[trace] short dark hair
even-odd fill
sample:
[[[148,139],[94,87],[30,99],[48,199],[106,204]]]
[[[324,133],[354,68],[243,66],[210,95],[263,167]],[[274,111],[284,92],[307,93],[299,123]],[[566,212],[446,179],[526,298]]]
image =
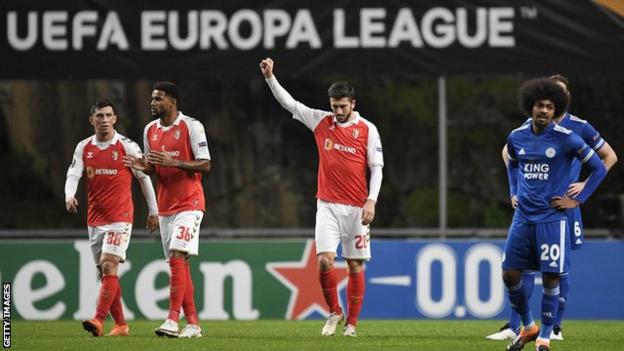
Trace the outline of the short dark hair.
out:
[[[531,115],[533,107],[536,101],[541,100],[551,100],[555,105],[555,117],[560,116],[567,109],[569,102],[568,95],[559,84],[548,78],[538,78],[527,81],[523,83],[519,90],[519,106],[526,114]]]
[[[108,99],[101,99],[94,102],[90,109],[90,115],[94,115],[97,110],[110,106],[113,110],[113,114],[117,115],[117,109],[113,102]]]
[[[569,78],[561,74],[554,74],[549,77],[549,79],[554,81],[563,83],[566,87],[566,90],[570,91],[570,83]]]
[[[337,81],[330,86],[328,90],[328,96],[332,98],[339,99],[346,97],[352,100],[355,98],[355,88],[349,83],[345,81]]]
[[[154,84],[153,89],[154,90],[160,90],[165,92],[166,94],[175,99],[178,106],[180,105],[181,95],[180,90],[176,84],[172,82],[168,81],[162,81]]]

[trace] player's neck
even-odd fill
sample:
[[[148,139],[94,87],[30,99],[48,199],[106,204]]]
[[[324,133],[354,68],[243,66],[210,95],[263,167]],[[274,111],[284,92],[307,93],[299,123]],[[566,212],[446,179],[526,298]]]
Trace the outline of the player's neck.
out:
[[[178,116],[178,111],[176,110],[172,111],[172,112],[165,116],[161,117],[161,125],[168,127],[169,126],[173,125]]]
[[[102,133],[96,133],[96,141],[99,142],[108,142],[112,140],[114,136],[115,132],[113,131],[114,132]]]
[[[567,113],[564,113],[562,114],[558,117],[554,119],[553,120],[554,123],[559,124],[564,118],[566,114]]]
[[[354,112],[351,112],[350,116],[344,122],[340,122],[340,121],[336,119],[336,123],[341,124],[339,125],[344,125],[351,122],[355,119],[356,115]]]
[[[532,129],[535,135],[536,134],[540,134],[547,128],[550,123],[546,125],[542,126],[537,125],[534,123],[532,123]]]

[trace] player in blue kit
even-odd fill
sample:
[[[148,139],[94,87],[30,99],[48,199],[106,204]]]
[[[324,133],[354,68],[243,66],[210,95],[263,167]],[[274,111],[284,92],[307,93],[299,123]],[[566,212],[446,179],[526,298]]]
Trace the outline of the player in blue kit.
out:
[[[532,122],[511,132],[507,143],[509,163],[508,171],[511,197],[517,197],[517,205],[505,247],[503,259],[503,279],[507,288],[512,307],[520,315],[523,326],[518,337],[508,346],[506,350],[521,350],[528,341],[536,340],[536,349],[540,351],[550,350],[550,338],[559,302],[559,274],[569,271],[569,257],[570,245],[565,210],[577,207],[586,201],[604,178],[606,169],[594,151],[577,135],[553,122],[553,117],[561,115],[567,107],[569,99],[567,93],[556,83],[546,78],[527,81],[520,89],[519,97],[521,108],[532,117]],[[538,328],[532,317],[526,292],[522,287],[522,273],[526,270],[538,270],[542,272],[543,283],[542,316],[542,330]],[[582,190],[574,197],[567,196],[568,184],[561,179],[569,179],[574,158],[589,166],[591,173]]]
[[[617,162],[617,155],[611,147],[589,122],[573,115],[566,111],[553,121],[580,136],[586,144],[596,151],[602,160],[607,171]],[[560,291],[559,306],[551,339],[556,340],[563,340],[562,323],[567,303],[569,288],[569,276],[567,271],[560,275]],[[572,250],[580,249],[584,242],[583,228],[580,207],[567,210],[567,219]],[[490,340],[512,340],[517,337],[520,327],[520,316],[512,309],[509,321],[496,333],[486,336]],[[569,180],[565,180],[569,186],[567,196],[576,196],[583,188],[586,181],[579,181],[581,164],[578,160],[574,160]],[[535,271],[524,271],[523,276],[523,286],[529,299],[532,293],[535,277]],[[557,74],[550,77],[550,79],[560,85],[569,96],[569,80],[563,75]],[[503,158],[506,165],[508,164],[507,153],[507,145],[503,149]],[[515,209],[517,199],[513,198],[512,205]],[[524,124],[530,124],[533,119],[529,118]]]

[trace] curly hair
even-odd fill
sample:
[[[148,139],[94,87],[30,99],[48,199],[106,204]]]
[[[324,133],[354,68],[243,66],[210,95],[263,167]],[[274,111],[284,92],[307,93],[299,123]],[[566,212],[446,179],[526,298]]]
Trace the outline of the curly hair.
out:
[[[162,81],[154,84],[152,89],[155,90],[160,90],[165,92],[165,94],[171,97],[176,100],[176,104],[179,108],[181,104],[181,98],[182,98],[180,89],[179,88],[175,83],[167,81]]]
[[[540,100],[549,100],[554,103],[555,107],[554,116],[559,116],[567,110],[569,102],[568,94],[564,91],[562,87],[552,80],[548,78],[538,78],[527,81],[520,87],[518,96],[520,109],[528,115],[532,115],[532,110],[535,103]]]

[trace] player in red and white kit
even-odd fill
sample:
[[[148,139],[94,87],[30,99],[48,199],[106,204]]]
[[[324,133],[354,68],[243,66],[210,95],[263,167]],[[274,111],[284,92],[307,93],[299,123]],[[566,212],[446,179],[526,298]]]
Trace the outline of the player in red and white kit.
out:
[[[144,132],[144,142],[146,158],[126,157],[125,164],[148,174],[155,173],[157,178],[157,192],[161,235],[165,256],[168,260],[170,268],[170,301],[168,319],[154,332],[159,336],[189,338],[202,336],[194,300],[194,287],[190,273],[189,256],[198,256],[199,230],[205,209],[205,202],[203,188],[201,182],[201,173],[209,173],[211,166],[210,155],[204,128],[201,123],[178,110],[180,95],[179,87],[170,82],[158,82],[153,88],[150,107],[152,115],[157,118],[146,126]],[[180,332],[178,324],[181,307],[189,324]]]
[[[260,62],[260,69],[277,101],[297,119],[314,132],[319,156],[319,161],[315,237],[319,271],[319,277],[325,298],[331,312],[321,334],[325,336],[334,335],[337,326],[343,319],[343,312],[339,304],[337,289],[337,279],[334,268],[337,245],[342,243],[342,256],[347,260],[349,273],[347,292],[347,319],[343,335],[355,337],[357,319],[362,306],[365,286],[364,262],[371,259],[370,246],[369,225],[374,219],[376,202],[381,187],[383,160],[381,140],[376,127],[353,110],[355,106],[355,89],[346,82],[335,82],[330,86],[328,93],[332,112],[312,109],[297,101],[279,84],[273,73],[274,60],[267,58]],[[366,179],[367,171],[370,171],[370,181]]]
[[[101,285],[94,319],[82,321],[83,328],[95,336],[102,336],[104,321],[109,310],[116,324],[108,335],[113,336],[129,336],[129,329],[124,317],[121,300],[122,293],[117,274],[119,262],[125,262],[126,252],[130,240],[134,211],[131,190],[132,175],[136,178],[147,201],[149,212],[147,227],[152,232],[158,227],[158,213],[154,190],[150,178],[142,172],[128,169],[123,163],[123,156],[128,155],[140,156],[142,152],[137,144],[115,131],[114,126],[118,118],[115,107],[109,100],[100,100],[92,106],[89,121],[94,127],[95,134],[81,141],[76,147],[71,165],[68,170],[65,186],[65,201],[67,212],[76,215],[78,203],[75,196],[80,178],[86,172],[88,199],[88,233],[95,262],[101,275]]]

